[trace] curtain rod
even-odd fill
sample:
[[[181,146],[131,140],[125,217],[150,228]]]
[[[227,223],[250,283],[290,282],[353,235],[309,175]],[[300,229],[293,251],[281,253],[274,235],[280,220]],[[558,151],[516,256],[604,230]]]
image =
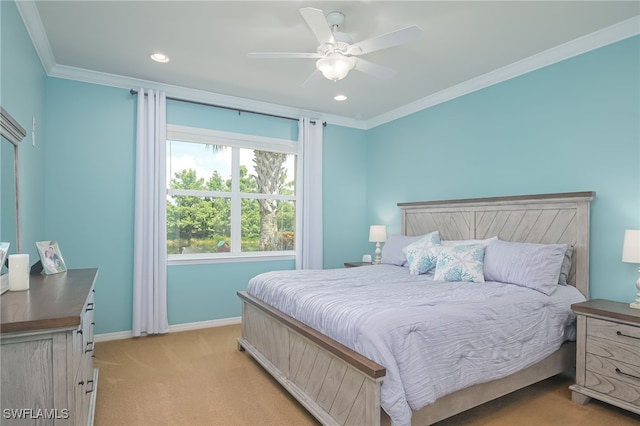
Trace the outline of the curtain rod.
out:
[[[213,104],[197,101],[187,100],[178,98],[170,97],[166,97],[167,100],[171,100],[181,102],[194,104],[222,109],[234,111],[238,111],[238,114],[243,113],[247,113],[289,120],[296,121],[299,119],[290,117],[266,113],[235,108],[221,105]],[[128,92],[132,95],[136,95],[139,91],[132,89]],[[322,122],[323,127],[326,127],[327,123],[326,122]],[[309,121],[315,125],[316,121],[314,120]]]

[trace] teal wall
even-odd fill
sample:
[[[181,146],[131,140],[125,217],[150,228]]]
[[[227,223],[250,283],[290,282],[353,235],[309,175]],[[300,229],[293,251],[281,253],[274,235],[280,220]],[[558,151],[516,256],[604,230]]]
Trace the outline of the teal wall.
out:
[[[366,148],[366,131],[337,126],[328,125],[324,132],[323,157],[323,236],[323,256],[325,268],[333,268],[344,267],[344,262],[361,260],[363,254],[373,254],[374,246],[368,242],[369,223],[366,217]]]
[[[45,149],[48,142],[46,138],[45,109],[45,87],[47,78],[14,2],[0,1],[0,103],[27,132],[27,136],[22,141],[19,148],[19,177],[21,189],[22,252],[29,253],[32,263],[39,259],[34,241],[44,240],[45,218]],[[14,230],[4,228],[8,226],[3,220],[0,238],[4,240],[5,235],[14,235]],[[36,121],[36,143],[34,147],[31,132],[33,116]],[[4,153],[12,151],[3,149],[2,176],[7,172],[3,167],[11,162],[7,163]],[[9,252],[16,252],[14,243]],[[0,212],[3,218],[7,212]],[[8,204],[2,202],[3,208]],[[3,140],[3,144],[9,143]]]
[[[629,301],[634,299],[637,266],[620,262],[624,230],[628,228],[640,229],[640,37],[631,38],[464,96],[370,130],[367,136],[367,215],[369,222],[382,222],[397,231],[401,225],[396,202],[578,191],[596,191],[596,196],[591,209],[590,297]]]
[[[135,135],[136,101],[126,90],[56,78],[48,78],[46,94],[47,128],[46,167],[46,239],[54,239],[58,241],[68,268],[98,267],[99,274],[96,284],[96,302],[100,309],[96,309],[96,333],[131,330],[133,260]]]
[[[620,261],[623,230],[640,227],[639,50],[640,37],[635,37],[539,70],[366,131],[328,124],[324,131],[323,175],[324,267],[337,267],[374,250],[367,240],[369,223],[387,223],[390,233],[400,230],[397,202],[421,200],[591,190],[598,192],[592,208],[591,296],[630,301],[634,296],[635,267]],[[24,245],[36,260],[35,240],[57,239],[69,268],[98,267],[96,325],[97,334],[131,330],[133,227],[136,101],[127,90],[55,78],[46,77],[13,2],[0,1],[2,40],[0,72],[0,102],[29,130],[34,115],[38,124],[35,148],[29,134],[21,148]],[[245,288],[248,278],[265,270],[294,268],[293,260],[196,265],[171,265],[168,270],[169,322],[178,324],[235,317],[241,315],[235,292]],[[169,122],[292,139],[297,139],[296,123],[169,101],[167,114]]]

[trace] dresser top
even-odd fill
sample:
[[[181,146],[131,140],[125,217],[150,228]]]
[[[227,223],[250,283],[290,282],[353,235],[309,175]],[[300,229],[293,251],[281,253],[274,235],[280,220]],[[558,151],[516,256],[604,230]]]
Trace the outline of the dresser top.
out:
[[[628,303],[619,302],[602,299],[596,299],[571,305],[572,310],[578,314],[591,315],[603,317],[640,324],[640,309],[631,308]]]
[[[23,332],[28,331],[76,326],[80,324],[82,311],[89,293],[92,289],[98,272],[96,268],[90,269],[76,269],[53,275],[30,275],[29,291],[8,291],[0,296],[0,333]]]

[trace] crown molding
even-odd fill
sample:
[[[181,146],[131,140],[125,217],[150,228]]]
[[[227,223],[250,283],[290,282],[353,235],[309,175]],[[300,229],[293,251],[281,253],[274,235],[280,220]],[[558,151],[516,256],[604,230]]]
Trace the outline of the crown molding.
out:
[[[308,116],[319,120],[326,121],[334,125],[364,129],[364,122],[336,115],[325,114],[315,111],[264,102],[178,86],[153,81],[134,78],[61,65],[55,65],[47,76],[120,88],[137,90],[141,88],[145,88],[164,91],[166,96],[191,101],[223,106],[228,108],[251,111],[258,113],[270,114],[297,119],[302,116]]]
[[[539,69],[596,49],[625,39],[640,34],[640,15],[578,38],[519,61],[453,86],[403,106],[367,120],[366,129],[370,129],[459,97]]]
[[[48,76],[128,89],[142,87],[165,91],[168,96],[188,100],[215,104],[231,108],[235,108],[295,118],[305,115],[328,122],[335,125],[367,130],[417,112],[465,95],[590,51],[628,38],[640,34],[640,15],[589,34],[477,77],[453,86],[367,120],[362,120],[280,105],[144,80],[72,67],[57,65],[34,1],[24,0],[15,2],[42,64]]]
[[[15,1],[16,6],[21,17],[45,72],[48,75],[55,64],[55,58],[52,51],[38,11],[34,1]]]

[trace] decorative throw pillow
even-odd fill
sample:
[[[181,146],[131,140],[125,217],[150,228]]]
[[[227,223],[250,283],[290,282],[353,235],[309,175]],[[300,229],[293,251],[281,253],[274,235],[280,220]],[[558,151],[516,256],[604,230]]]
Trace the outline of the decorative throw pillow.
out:
[[[485,244],[462,244],[458,245],[441,245],[438,251],[438,255],[434,279],[438,281],[458,281],[482,283],[484,279],[483,265],[485,249]]]
[[[410,274],[415,275],[423,274],[435,267],[438,254],[437,247],[438,249],[440,242],[439,233],[437,230],[432,232],[421,237],[421,238],[405,247],[403,250],[407,260]]]
[[[567,250],[567,244],[544,244],[513,242],[498,240],[490,242],[486,249],[484,271],[486,280],[512,284],[530,288],[548,295],[554,292],[559,282],[561,266]]]
[[[420,239],[423,236],[421,236],[390,235],[388,239],[383,246],[381,256],[381,263],[386,264],[390,264],[400,266],[407,266],[407,259],[403,251],[404,248],[410,244]]]

